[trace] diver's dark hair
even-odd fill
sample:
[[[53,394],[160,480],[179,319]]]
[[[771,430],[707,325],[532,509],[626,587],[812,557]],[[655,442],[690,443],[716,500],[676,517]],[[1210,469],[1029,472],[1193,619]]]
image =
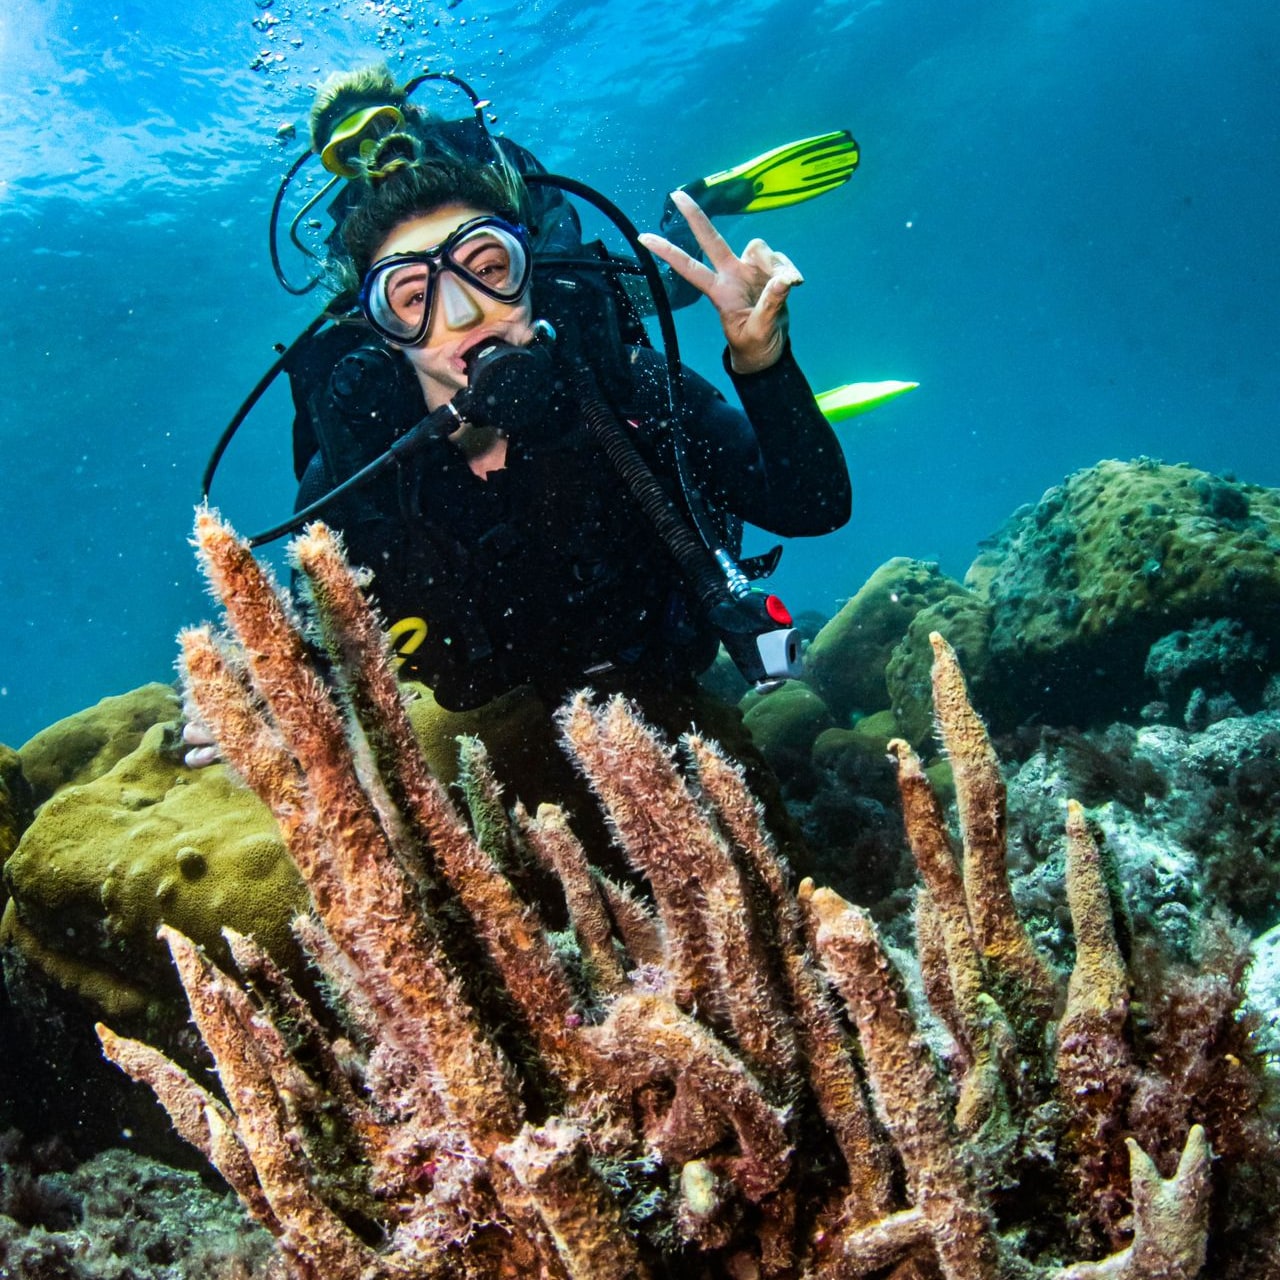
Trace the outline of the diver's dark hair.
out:
[[[348,258],[348,267],[355,279],[342,282],[357,285],[374,260],[374,254],[394,228],[401,223],[452,204],[464,204],[518,223],[525,220],[528,193],[515,171],[505,164],[469,162],[456,157],[412,158],[406,155],[401,163],[388,163],[384,149],[379,156],[380,172],[363,181],[363,193],[342,224],[342,237]],[[383,141],[391,143],[396,134]]]

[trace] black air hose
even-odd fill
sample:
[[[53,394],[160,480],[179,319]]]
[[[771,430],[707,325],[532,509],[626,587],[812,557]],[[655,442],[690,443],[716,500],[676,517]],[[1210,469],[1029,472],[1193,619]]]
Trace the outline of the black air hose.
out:
[[[689,522],[660,484],[613,411],[601,395],[593,373],[588,368],[579,368],[575,378],[575,388],[587,427],[601,446],[610,462],[679,566],[703,611],[732,601],[722,572],[705,545],[691,528]]]

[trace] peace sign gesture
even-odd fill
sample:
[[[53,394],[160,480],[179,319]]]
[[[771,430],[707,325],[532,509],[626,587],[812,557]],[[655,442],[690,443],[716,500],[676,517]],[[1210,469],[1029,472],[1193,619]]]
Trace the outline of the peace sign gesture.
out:
[[[788,257],[773,250],[760,238],[751,240],[738,257],[689,194],[678,190],[670,197],[684,217],[707,258],[705,265],[660,235],[645,233],[638,237],[643,245],[711,301],[719,313],[729,347],[731,368],[737,373],[748,374],[768,368],[780,358],[785,347],[788,329],[786,298],[791,288],[804,282],[802,276]]]

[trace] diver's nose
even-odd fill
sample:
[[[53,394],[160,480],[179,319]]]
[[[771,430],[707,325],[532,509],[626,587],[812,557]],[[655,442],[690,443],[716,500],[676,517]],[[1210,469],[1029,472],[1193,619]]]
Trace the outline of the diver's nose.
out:
[[[463,329],[481,321],[484,314],[471,292],[448,271],[442,272],[439,280],[440,298],[444,320],[447,327],[451,329]]]

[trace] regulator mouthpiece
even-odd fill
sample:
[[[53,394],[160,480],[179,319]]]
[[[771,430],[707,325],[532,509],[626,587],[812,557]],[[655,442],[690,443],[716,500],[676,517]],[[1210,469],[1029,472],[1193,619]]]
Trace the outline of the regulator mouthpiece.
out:
[[[518,346],[496,339],[478,344],[465,358],[469,385],[455,396],[454,402],[460,417],[471,425],[494,428],[509,436],[517,433],[521,427],[542,418],[554,388],[554,373],[551,355],[545,344],[537,342],[526,346]]]

